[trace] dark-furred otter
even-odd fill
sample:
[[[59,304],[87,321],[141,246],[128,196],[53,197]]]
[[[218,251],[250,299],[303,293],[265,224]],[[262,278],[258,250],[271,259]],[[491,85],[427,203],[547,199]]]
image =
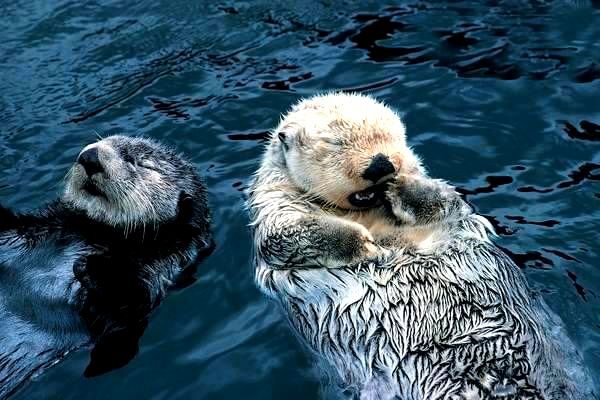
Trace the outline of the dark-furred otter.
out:
[[[111,136],[84,148],[68,174],[66,188],[62,197],[41,210],[21,215],[0,206],[0,399],[4,399],[16,391],[30,378],[62,359],[68,353],[87,344],[93,344],[90,363],[85,371],[85,376],[94,376],[126,364],[137,352],[139,339],[145,328],[150,313],[182,275],[183,271],[209,252],[212,246],[205,189],[193,166],[171,150],[152,140],[121,136]]]

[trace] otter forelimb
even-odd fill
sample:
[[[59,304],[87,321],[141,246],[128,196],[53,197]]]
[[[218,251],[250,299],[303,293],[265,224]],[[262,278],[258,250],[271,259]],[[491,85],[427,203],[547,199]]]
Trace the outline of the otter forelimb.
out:
[[[278,215],[270,217],[278,220],[263,226],[278,227],[263,233],[259,248],[261,258],[268,260],[270,265],[285,268],[304,266],[305,267],[325,267],[332,268],[344,266],[375,254],[376,246],[371,235],[365,227],[360,224],[329,215],[321,215],[317,216],[300,214],[289,219],[289,215]]]
[[[127,364],[138,353],[138,342],[146,327],[150,313],[157,304],[162,294],[152,290],[151,282],[154,278],[147,273],[137,260],[122,255],[100,250],[81,259],[74,266],[74,276],[82,284],[81,300],[79,307],[79,313],[87,328],[94,343],[90,356],[90,362],[83,374],[88,377],[96,376]]]
[[[403,224],[414,225],[425,225],[438,222],[458,220],[470,214],[471,208],[450,185],[443,181],[419,175],[400,175],[390,183],[386,192],[384,202],[389,211]]]

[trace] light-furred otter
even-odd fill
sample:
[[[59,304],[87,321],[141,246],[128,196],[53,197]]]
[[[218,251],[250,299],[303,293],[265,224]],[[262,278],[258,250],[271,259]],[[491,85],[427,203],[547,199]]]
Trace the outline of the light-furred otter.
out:
[[[442,181],[431,179],[405,141],[405,129],[399,117],[385,105],[367,96],[335,93],[306,99],[293,107],[274,131],[261,164],[251,185],[248,199],[255,246],[256,281],[263,292],[279,301],[299,336],[310,348],[334,381],[352,394],[352,398],[389,400],[482,399],[592,399],[592,383],[572,342],[567,337],[562,323],[547,307],[541,298],[531,292],[520,269],[489,240],[493,229],[484,218],[474,213],[452,188]]]
[[[138,352],[138,341],[146,326],[150,311],[157,306],[169,288],[180,281],[185,268],[192,265],[212,248],[205,189],[193,166],[169,149],[148,139],[112,135],[84,148],[68,174],[66,188],[62,197],[40,211],[27,214],[18,214],[0,206],[0,399],[5,399],[35,375],[57,362],[68,353],[87,344],[92,344],[91,360],[85,372],[85,376],[93,376],[124,365]]]

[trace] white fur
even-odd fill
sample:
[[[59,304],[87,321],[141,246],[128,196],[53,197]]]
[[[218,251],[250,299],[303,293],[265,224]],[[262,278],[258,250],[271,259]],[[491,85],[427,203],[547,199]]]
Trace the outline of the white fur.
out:
[[[539,297],[531,293],[522,273],[515,264],[490,241],[491,226],[485,218],[472,213],[467,206],[460,208],[460,218],[432,225],[421,231],[419,227],[400,228],[397,235],[418,237],[418,246],[381,248],[376,257],[339,268],[305,260],[302,265],[295,265],[287,255],[305,252],[307,233],[315,227],[296,226],[307,218],[332,215],[305,196],[294,174],[309,175],[310,171],[288,171],[302,165],[283,158],[275,136],[269,144],[261,165],[250,188],[249,206],[255,246],[256,282],[261,290],[280,304],[301,339],[310,349],[334,382],[355,393],[363,400],[509,399],[504,394],[519,391],[522,399],[591,399],[593,388],[579,355],[565,333],[564,326]],[[277,131],[293,120],[296,131],[309,130],[331,117],[325,112],[332,109],[358,120],[381,117],[386,127],[390,125],[387,112],[374,100],[364,96],[328,94],[301,102],[281,123]],[[305,119],[297,110],[324,108],[323,120]],[[497,374],[503,373],[517,380],[507,381]],[[320,164],[301,168],[323,168]],[[399,128],[398,133],[403,140],[404,131]],[[413,215],[405,214],[409,224]]]

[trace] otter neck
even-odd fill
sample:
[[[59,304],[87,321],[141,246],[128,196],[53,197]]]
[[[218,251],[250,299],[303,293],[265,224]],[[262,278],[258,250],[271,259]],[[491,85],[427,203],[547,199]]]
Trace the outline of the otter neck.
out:
[[[63,235],[81,237],[87,242],[110,248],[119,247],[127,248],[133,251],[146,249],[155,251],[162,250],[166,252],[175,251],[190,243],[198,236],[204,234],[202,226],[195,221],[196,216],[192,215],[190,219],[184,220],[176,217],[171,220],[155,224],[151,223],[127,230],[123,227],[109,225],[91,218],[82,210],[78,210],[63,201],[59,200],[49,206],[46,215],[49,231],[56,231]]]

